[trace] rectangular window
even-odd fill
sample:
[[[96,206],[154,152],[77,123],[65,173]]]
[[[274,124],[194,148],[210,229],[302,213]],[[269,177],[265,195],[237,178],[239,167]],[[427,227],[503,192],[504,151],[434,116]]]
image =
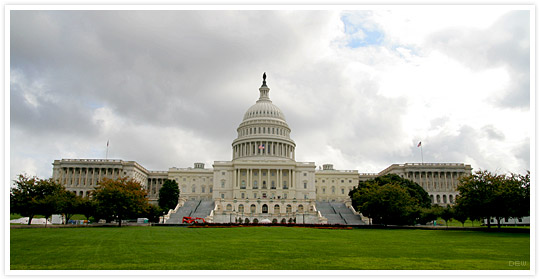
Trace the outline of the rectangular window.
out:
[[[244,199],[245,197],[245,193],[241,193],[241,198]]]
[[[304,182],[304,189],[307,189],[307,182]]]
[[[223,200],[225,196],[222,192],[221,197]]]

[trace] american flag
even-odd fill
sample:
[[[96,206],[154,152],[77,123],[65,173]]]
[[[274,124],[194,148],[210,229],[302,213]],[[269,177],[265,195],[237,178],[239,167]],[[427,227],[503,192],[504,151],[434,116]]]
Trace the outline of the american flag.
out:
[[[259,149],[265,149],[265,145],[264,144],[260,144],[262,145],[259,145]]]
[[[420,141],[417,146],[417,147],[421,147],[421,141]]]

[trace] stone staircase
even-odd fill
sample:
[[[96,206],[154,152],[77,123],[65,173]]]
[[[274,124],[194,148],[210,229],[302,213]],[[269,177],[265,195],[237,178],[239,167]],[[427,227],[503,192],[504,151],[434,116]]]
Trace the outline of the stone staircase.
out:
[[[316,206],[317,210],[320,211],[323,216],[327,218],[329,224],[339,224],[356,225],[360,225],[365,224],[361,219],[360,215],[357,215],[349,208],[343,203],[339,202],[329,202],[317,201]]]
[[[214,207],[214,201],[206,200],[189,200],[184,203],[184,205],[178,209],[176,213],[172,213],[169,219],[164,223],[169,224],[178,224],[182,223],[183,216],[205,218],[210,214]]]

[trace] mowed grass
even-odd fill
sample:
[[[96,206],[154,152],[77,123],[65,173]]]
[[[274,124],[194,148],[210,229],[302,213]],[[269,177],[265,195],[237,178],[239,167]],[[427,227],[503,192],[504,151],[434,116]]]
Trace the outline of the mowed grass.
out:
[[[15,270],[134,270],[329,270],[391,270],[395,269],[418,270],[438,270],[442,269],[479,270],[530,269],[529,234],[446,230],[366,229],[347,230],[275,227],[215,228],[149,227],[90,228],[11,228],[10,233],[10,269]],[[523,266],[511,265],[519,261]]]

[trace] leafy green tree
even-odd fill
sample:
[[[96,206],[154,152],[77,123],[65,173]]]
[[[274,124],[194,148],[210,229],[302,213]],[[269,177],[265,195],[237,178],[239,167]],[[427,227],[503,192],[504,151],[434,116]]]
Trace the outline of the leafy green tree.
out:
[[[144,213],[145,210],[148,206],[148,201],[146,197],[146,193],[143,189],[140,183],[132,179],[122,178],[114,180],[105,178],[101,180],[99,185],[92,193],[93,198],[97,204],[97,212],[108,220],[117,219],[118,221],[118,226],[121,227],[122,220],[128,218],[134,218]]]
[[[148,206],[145,210],[145,214],[144,216],[148,218],[149,222],[155,223],[159,223],[160,217],[162,215],[163,211],[159,206],[148,204]]]
[[[440,216],[445,222],[447,229],[448,227],[448,223],[454,216],[454,210],[452,206],[448,205],[446,207],[442,208],[442,212],[441,212]]]
[[[414,224],[419,221],[421,214],[422,208],[430,208],[431,201],[427,193],[417,184],[394,174],[388,174],[374,179],[359,183],[358,188],[352,189],[349,193],[354,207],[365,216],[371,219],[373,223],[388,224]]]
[[[33,217],[37,214],[44,215],[46,219],[59,210],[59,197],[67,190],[59,184],[51,179],[43,180],[36,177],[28,177],[25,175],[19,175],[17,180],[14,181],[15,187],[10,190],[10,211],[14,213],[18,213],[29,218],[28,224],[31,224]]]
[[[530,195],[530,182],[529,175],[524,176],[513,174],[509,176],[496,174],[486,171],[478,171],[473,174],[461,178],[458,187],[459,194],[456,200],[458,207],[468,215],[471,220],[480,219],[487,219],[489,228],[491,225],[491,217],[495,217],[499,228],[501,219],[505,218],[526,216],[530,213],[529,207]]]
[[[453,218],[458,221],[461,222],[463,227],[468,218],[469,218],[467,212],[461,209],[460,205],[457,204],[453,206],[454,210],[454,216]]]
[[[178,185],[176,181],[167,179],[159,191],[158,206],[166,213],[169,209],[173,209],[177,206],[180,192]]]
[[[81,202],[82,198],[77,196],[75,193],[68,191],[64,189],[62,192],[60,192],[57,198],[58,208],[58,212],[62,214],[65,219],[65,224],[70,220],[72,216],[78,212],[80,207],[79,205]]]
[[[77,211],[85,216],[86,220],[88,220],[95,215],[97,206],[95,200],[94,200],[88,196],[80,198]]]

